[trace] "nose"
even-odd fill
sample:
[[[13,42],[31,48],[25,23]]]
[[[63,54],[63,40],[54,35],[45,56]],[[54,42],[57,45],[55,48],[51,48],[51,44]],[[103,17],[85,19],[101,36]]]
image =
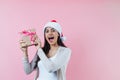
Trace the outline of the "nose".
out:
[[[52,35],[52,31],[51,30],[47,33],[50,35]]]

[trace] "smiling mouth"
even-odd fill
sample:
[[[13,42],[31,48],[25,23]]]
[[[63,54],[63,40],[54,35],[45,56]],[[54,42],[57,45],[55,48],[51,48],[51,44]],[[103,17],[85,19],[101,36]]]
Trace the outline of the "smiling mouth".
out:
[[[49,37],[49,39],[48,37],[49,41],[53,41],[54,39],[54,37]]]

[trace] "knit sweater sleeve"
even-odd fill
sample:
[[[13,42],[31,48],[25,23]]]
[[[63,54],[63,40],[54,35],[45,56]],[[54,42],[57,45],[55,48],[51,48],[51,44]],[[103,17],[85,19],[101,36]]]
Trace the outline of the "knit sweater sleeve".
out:
[[[36,64],[37,58],[38,57],[37,54],[36,54],[31,62],[30,63],[28,57],[23,57],[23,67],[26,74],[29,74],[33,71]]]
[[[52,72],[56,71],[62,67],[64,65],[66,65],[70,58],[71,52],[72,51],[68,48],[64,48],[63,50],[59,50],[59,52],[57,54],[56,59],[55,57],[54,61],[49,60],[49,59],[45,54],[41,48],[39,50],[38,48],[38,53],[37,53],[41,60],[43,64],[48,72]]]

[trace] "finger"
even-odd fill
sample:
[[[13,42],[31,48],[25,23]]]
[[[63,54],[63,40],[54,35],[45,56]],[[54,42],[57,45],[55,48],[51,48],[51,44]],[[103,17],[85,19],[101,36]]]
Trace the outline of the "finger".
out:
[[[20,46],[21,48],[26,47],[27,47],[27,46],[26,42],[22,41],[20,41]]]
[[[23,40],[20,40],[19,42],[20,44],[23,43],[27,43]]]
[[[22,45],[21,43],[20,48],[23,49],[29,47],[26,45]]]

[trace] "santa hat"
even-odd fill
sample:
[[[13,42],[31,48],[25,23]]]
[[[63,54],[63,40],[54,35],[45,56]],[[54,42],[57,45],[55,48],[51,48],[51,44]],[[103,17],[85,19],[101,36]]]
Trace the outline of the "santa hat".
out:
[[[63,37],[61,25],[59,23],[58,24],[56,20],[53,20],[51,21],[46,24],[45,25],[43,29],[43,31],[44,31],[46,27],[50,27],[55,29],[56,30],[57,30],[60,35],[60,37],[62,40],[62,41],[66,40],[66,37]]]

